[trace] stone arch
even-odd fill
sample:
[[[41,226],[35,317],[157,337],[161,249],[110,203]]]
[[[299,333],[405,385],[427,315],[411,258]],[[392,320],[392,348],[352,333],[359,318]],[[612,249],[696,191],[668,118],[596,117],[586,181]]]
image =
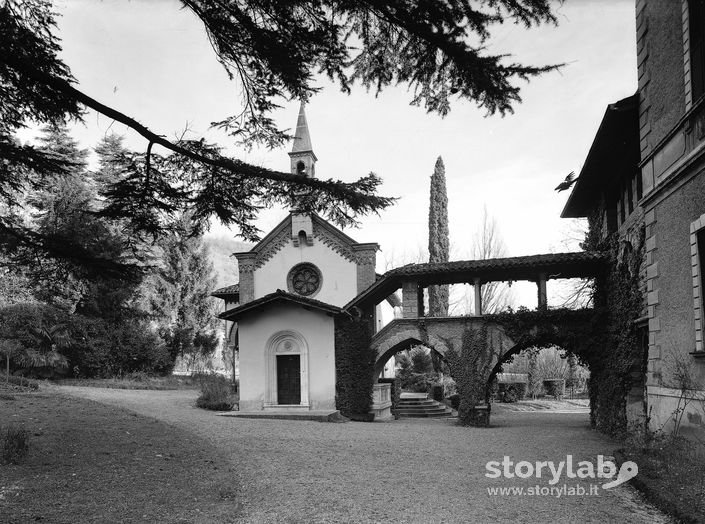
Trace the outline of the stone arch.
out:
[[[392,356],[401,351],[417,346],[423,346],[428,348],[438,354],[442,360],[445,360],[445,352],[446,348],[444,344],[439,344],[439,346],[434,346],[433,342],[425,342],[413,337],[401,341],[387,349],[384,353],[378,354],[374,368],[374,376],[377,377],[382,371],[386,363]]]
[[[409,323],[396,326],[382,335],[381,331],[373,342],[373,346],[376,352],[376,356],[374,368],[374,375],[376,378],[383,369],[385,364],[394,354],[417,345],[428,347],[432,351],[436,352],[444,361],[448,348],[446,342],[437,336],[424,333],[417,323],[412,324]]]
[[[308,361],[309,349],[305,338],[298,332],[291,330],[283,330],[272,335],[267,342],[265,352],[266,363],[265,376],[265,406],[278,406],[277,391],[277,380],[276,355],[299,355],[301,379],[300,383],[301,393],[301,406],[309,406],[309,365]]]
[[[544,348],[557,347],[569,353],[573,353],[580,358],[583,364],[588,364],[587,360],[581,358],[580,351],[575,348],[571,348],[558,326],[554,326],[554,330],[553,334],[547,334],[544,331],[539,337],[533,333],[528,336],[522,338],[521,342],[514,344],[506,351],[500,354],[491,371],[487,378],[485,386],[486,390],[486,394],[488,398],[491,394],[492,383],[502,367],[502,365],[510,360],[515,356],[528,349],[533,348],[543,349]]]

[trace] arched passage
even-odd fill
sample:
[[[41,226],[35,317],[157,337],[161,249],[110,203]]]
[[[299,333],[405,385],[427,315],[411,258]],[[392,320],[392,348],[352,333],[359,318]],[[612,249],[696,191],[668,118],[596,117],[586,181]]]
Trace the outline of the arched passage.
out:
[[[540,342],[535,343],[525,342],[514,346],[499,359],[490,373],[485,385],[486,396],[488,399],[494,394],[495,381],[500,373],[507,371],[506,366],[514,361],[517,356],[530,354],[535,351],[535,356],[540,355],[543,350],[554,350],[566,359],[566,365],[568,365],[568,359],[571,354],[576,358],[576,363],[583,368],[588,368],[588,363],[580,358],[579,354],[569,348],[562,345],[560,340],[550,341],[545,339]],[[546,379],[553,378],[557,379],[566,377],[557,376],[551,377],[543,376],[544,370],[542,370],[541,379]],[[516,369],[510,372],[517,373]]]
[[[412,348],[416,346],[426,347],[439,356],[441,360],[445,361],[445,350],[447,349],[440,341],[436,341],[438,345],[434,345],[433,342],[424,342],[415,337],[411,337],[397,343],[380,354],[378,353],[374,368],[375,377],[378,377],[382,372],[388,360],[398,353]]]

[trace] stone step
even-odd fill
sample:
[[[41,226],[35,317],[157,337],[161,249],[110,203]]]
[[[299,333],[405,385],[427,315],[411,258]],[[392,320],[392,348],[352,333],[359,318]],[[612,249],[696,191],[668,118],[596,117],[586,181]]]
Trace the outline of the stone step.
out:
[[[453,413],[451,409],[445,405],[433,400],[427,399],[401,399],[396,409],[397,415],[401,418],[439,418],[452,417]]]
[[[399,401],[399,405],[432,405],[437,404],[437,402],[433,400],[418,400],[414,399],[410,400],[402,399]]]
[[[423,412],[432,411],[445,411],[450,409],[445,406],[438,406],[418,407],[402,406],[398,406],[397,409],[399,411]]]
[[[448,418],[453,416],[453,412],[435,413],[413,413],[415,414],[399,412],[396,415],[400,418]]]

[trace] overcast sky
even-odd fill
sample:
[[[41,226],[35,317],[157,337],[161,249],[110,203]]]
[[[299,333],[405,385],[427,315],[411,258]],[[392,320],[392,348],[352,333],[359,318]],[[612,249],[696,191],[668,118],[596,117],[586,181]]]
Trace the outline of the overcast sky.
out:
[[[569,192],[557,194],[553,189],[569,171],[580,170],[607,104],[633,94],[637,90],[634,0],[568,0],[556,9],[559,25],[529,30],[507,23],[493,30],[489,51],[512,54],[514,60],[533,65],[566,63],[562,71],[549,73],[521,85],[523,102],[513,115],[487,117],[470,102],[456,102],[445,119],[409,105],[411,94],[404,88],[389,89],[376,98],[359,86],[348,96],[324,79],[319,82],[323,89],[306,108],[319,177],[351,181],[372,171],[384,178],[381,194],[400,197],[398,204],[378,217],[365,218],[360,229],[346,232],[360,242],[378,241],[384,253],[403,259],[427,244],[428,183],[437,157],[442,156],[446,167],[451,241],[456,259],[466,257],[484,204],[496,219],[511,256],[566,250],[569,222],[558,217]],[[201,23],[175,0],[61,0],[56,3],[64,58],[85,93],[134,117],[158,133],[173,137],[188,127],[194,137],[204,134],[228,146],[221,136],[208,130],[209,123],[238,112],[241,101],[237,85],[231,82],[215,58]],[[104,117],[91,113],[74,133],[84,147],[92,147],[109,130],[126,135],[128,147],[144,151],[147,142]],[[232,155],[274,169],[289,171],[288,147],[280,150],[247,152],[230,149]],[[274,115],[282,127],[295,128],[298,102],[291,102]],[[258,226],[265,232],[285,216],[286,209],[264,213]]]

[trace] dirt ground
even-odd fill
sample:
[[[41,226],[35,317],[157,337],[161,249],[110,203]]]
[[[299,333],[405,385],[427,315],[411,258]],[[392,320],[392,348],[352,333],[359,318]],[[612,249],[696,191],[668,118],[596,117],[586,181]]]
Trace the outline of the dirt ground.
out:
[[[402,420],[384,423],[356,423],[330,424],[315,422],[243,419],[221,416],[194,408],[195,391],[136,391],[60,387],[58,393],[96,400],[107,405],[123,408],[172,426],[173,435],[190,434],[196,439],[190,444],[221,457],[218,466],[231,476],[232,499],[220,503],[234,508],[211,522],[388,522],[669,522],[666,517],[647,504],[627,484],[611,490],[599,490],[596,496],[560,496],[490,495],[487,488],[546,486],[547,479],[490,479],[485,476],[487,462],[508,456],[514,461],[562,461],[570,453],[575,461],[596,459],[597,454],[612,455],[616,443],[589,429],[587,413],[494,412],[491,429],[457,427],[452,421]],[[156,519],[160,522],[199,522],[193,506],[181,521]],[[218,496],[211,492],[211,498],[199,498],[197,506],[205,512]],[[126,474],[127,479],[140,475],[136,469]],[[186,494],[199,488],[197,482]],[[177,474],[173,469],[164,478]],[[171,500],[187,505],[176,497]]]

